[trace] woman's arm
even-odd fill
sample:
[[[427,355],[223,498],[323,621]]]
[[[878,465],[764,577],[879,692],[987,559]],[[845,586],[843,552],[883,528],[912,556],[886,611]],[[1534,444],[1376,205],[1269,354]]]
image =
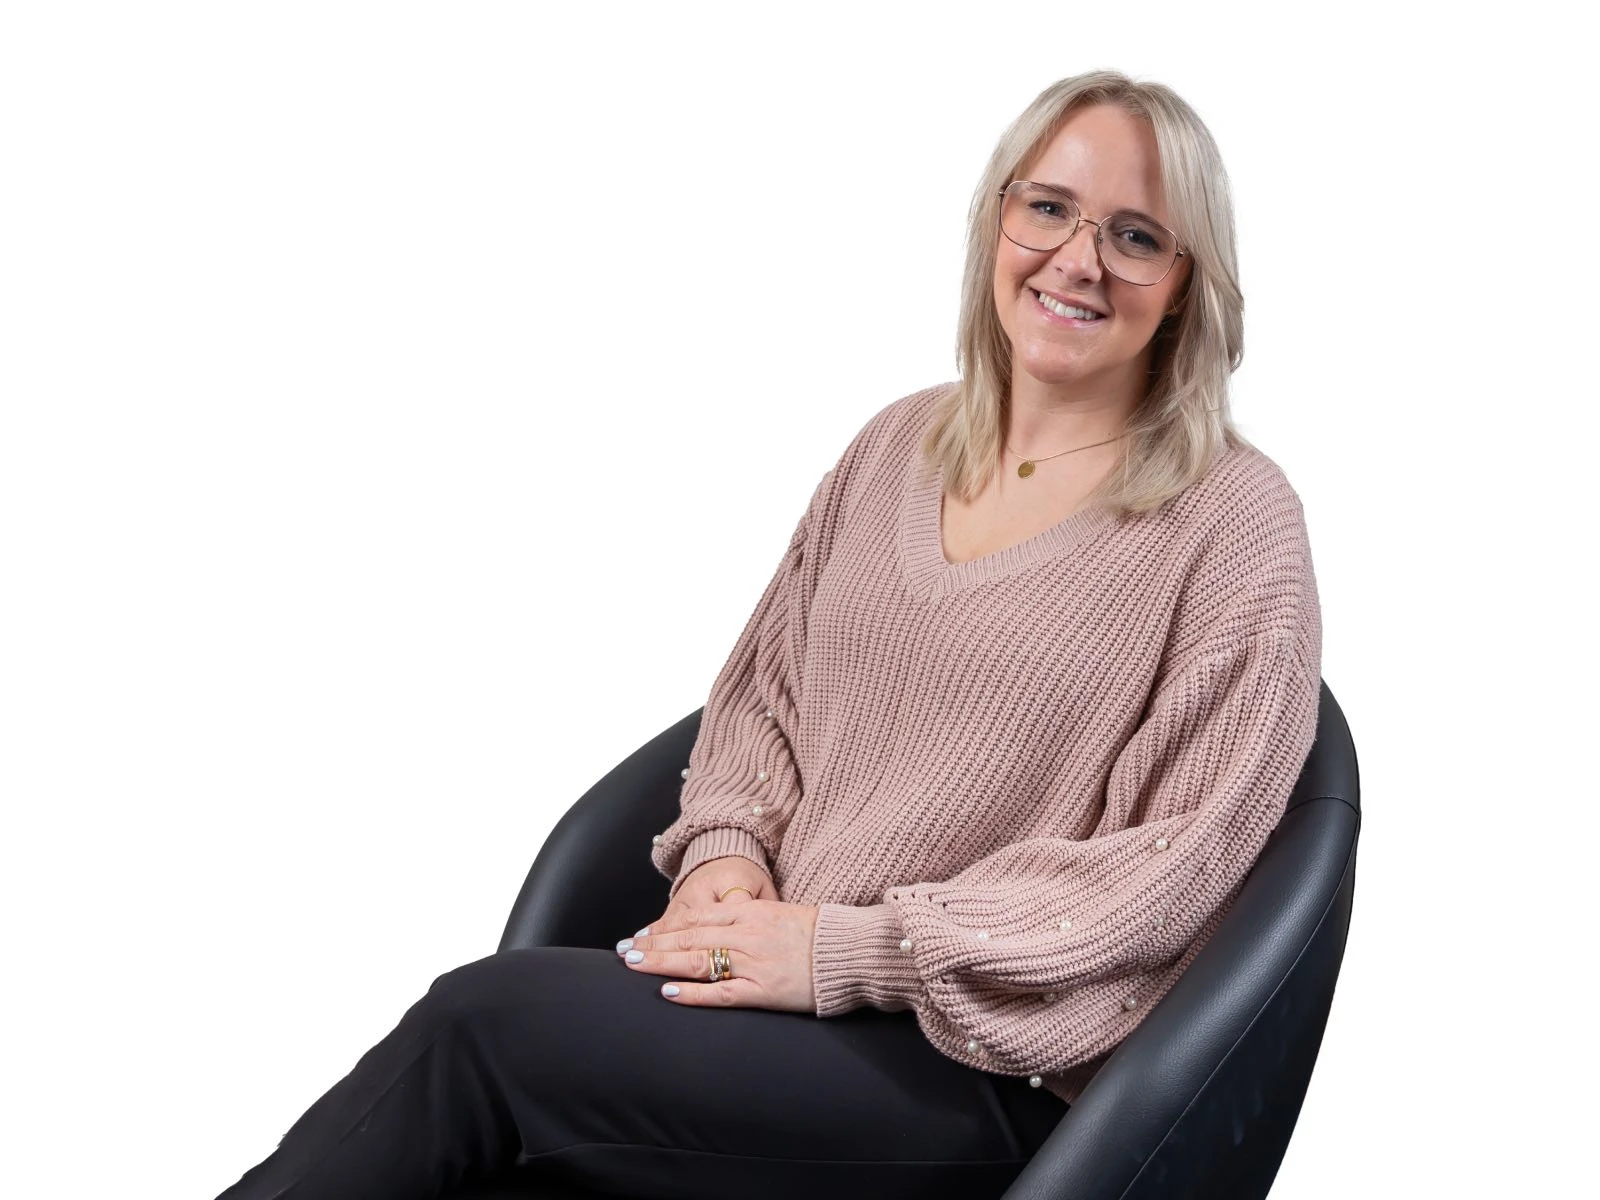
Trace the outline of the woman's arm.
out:
[[[802,779],[786,731],[798,725],[799,665],[804,645],[804,611],[816,574],[817,527],[829,503],[835,469],[825,473],[793,532],[781,560],[712,687],[690,757],[682,793],[680,816],[658,836],[651,856],[658,869],[673,881],[668,896],[674,898],[685,877],[701,863],[727,855],[743,855],[767,872],[802,791]]]

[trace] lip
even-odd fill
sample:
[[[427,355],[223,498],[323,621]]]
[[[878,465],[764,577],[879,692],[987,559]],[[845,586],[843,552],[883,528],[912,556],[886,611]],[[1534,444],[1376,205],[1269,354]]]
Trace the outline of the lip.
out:
[[[1095,305],[1089,304],[1081,300],[1062,296],[1058,294],[1029,286],[1028,290],[1034,297],[1034,307],[1048,321],[1071,328],[1086,328],[1102,325],[1111,318],[1106,314]],[[1086,320],[1061,316],[1043,305],[1038,297],[1041,293],[1049,296],[1067,306],[1083,308],[1103,314],[1098,319]]]

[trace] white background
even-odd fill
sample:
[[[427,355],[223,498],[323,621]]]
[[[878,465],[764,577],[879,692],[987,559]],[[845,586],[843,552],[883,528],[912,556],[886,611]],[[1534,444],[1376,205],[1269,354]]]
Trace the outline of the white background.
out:
[[[817,6],[16,3],[0,19],[0,795],[4,802],[6,1194],[210,1197],[237,1178],[445,969],[492,952],[530,861],[567,805],[637,746],[700,705],[818,478],[871,414],[905,393],[950,378],[965,212],[985,159],[1006,123],[1055,78],[1106,65],[1172,84],[1209,122],[1235,182],[1248,346],[1233,398],[1242,430],[1286,470],[1306,506],[1325,617],[1324,669],[1357,738],[1366,806],[1353,927],[1327,1034],[1275,1198],[1568,1192],[1595,1116],[1583,973],[1592,958],[1593,773],[1578,753],[1594,722],[1593,606],[1578,573],[1592,559],[1594,195],[1578,178],[1593,139],[1578,39],[1552,9],[1342,5],[1324,15],[1220,5]],[[864,212],[887,189],[903,222],[896,240],[871,237]],[[620,210],[645,219],[600,233]]]

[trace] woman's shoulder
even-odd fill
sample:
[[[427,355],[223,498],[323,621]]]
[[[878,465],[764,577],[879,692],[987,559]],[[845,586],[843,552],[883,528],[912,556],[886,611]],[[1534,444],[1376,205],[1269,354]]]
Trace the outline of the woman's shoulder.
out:
[[[1171,501],[1171,518],[1192,528],[1201,527],[1214,534],[1230,531],[1238,535],[1284,525],[1303,526],[1304,514],[1302,499],[1282,466],[1266,452],[1239,436],[1220,444],[1202,476]]]
[[[886,439],[900,440],[906,436],[919,436],[929,425],[935,405],[958,384],[951,382],[943,382],[921,388],[891,401],[875,412],[866,422],[857,436],[858,441],[872,441]]]
[[[1216,595],[1264,585],[1270,590],[1299,578],[1309,596],[1313,569],[1303,504],[1285,470],[1274,458],[1241,437],[1228,439],[1216,449],[1203,475],[1154,511],[1140,514],[1128,522],[1129,553],[1159,556],[1185,579],[1184,590],[1201,597],[1211,596],[1199,608],[1215,607]]]
[[[1310,678],[1315,678],[1320,654],[1320,616],[1316,578],[1301,500],[1282,466],[1268,454],[1242,439],[1231,439],[1217,449],[1204,475],[1157,511],[1136,548],[1170,563],[1176,598],[1162,670],[1163,678],[1199,656],[1242,645],[1255,636],[1292,634]]]
[[[929,426],[934,405],[954,384],[946,382],[925,387],[896,398],[875,411],[860,427],[823,479],[827,482],[837,475],[859,480],[879,475],[878,467],[888,461],[898,462],[914,453],[923,433]],[[898,472],[893,472],[891,477],[898,478]]]

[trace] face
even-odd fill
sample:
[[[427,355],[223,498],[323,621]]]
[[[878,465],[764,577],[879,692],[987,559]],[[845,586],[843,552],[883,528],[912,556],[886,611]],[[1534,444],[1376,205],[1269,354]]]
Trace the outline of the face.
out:
[[[1189,258],[1182,255],[1162,282],[1144,287],[1129,283],[1105,271],[1096,251],[1096,227],[1083,220],[1068,242],[1053,251],[1035,251],[1018,246],[999,232],[993,292],[999,318],[1013,349],[1013,387],[1039,385],[1054,393],[1090,391],[1134,403],[1145,394],[1156,327],[1182,291],[1189,269]],[[1143,212],[1169,228],[1173,227],[1161,189],[1158,153],[1152,127],[1119,108],[1100,105],[1077,110],[1016,177],[1070,189],[1084,216],[1098,220],[1124,208]],[[1042,290],[1068,305],[1100,313],[1094,320],[1059,315],[1045,307],[1037,293]]]

